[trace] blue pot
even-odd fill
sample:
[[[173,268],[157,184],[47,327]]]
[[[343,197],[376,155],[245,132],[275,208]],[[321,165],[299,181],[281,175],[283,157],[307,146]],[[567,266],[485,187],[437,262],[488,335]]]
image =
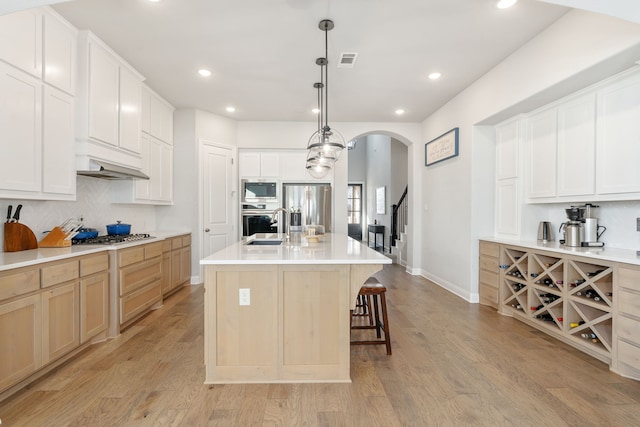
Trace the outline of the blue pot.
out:
[[[107,233],[110,235],[126,235],[130,234],[131,229],[131,225],[129,224],[123,224],[119,221],[118,220],[116,224],[111,224],[106,226]]]
[[[99,232],[95,229],[91,228],[80,228],[77,234],[72,238],[75,240],[83,240],[97,237]]]

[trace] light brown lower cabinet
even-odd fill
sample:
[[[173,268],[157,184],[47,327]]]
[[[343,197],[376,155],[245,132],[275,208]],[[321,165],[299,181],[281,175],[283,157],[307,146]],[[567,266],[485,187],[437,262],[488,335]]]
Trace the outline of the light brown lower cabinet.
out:
[[[27,382],[54,366],[56,361],[70,355],[82,345],[107,330],[108,322],[109,262],[107,252],[75,257],[60,261],[51,262],[0,272],[0,362],[0,398],[21,383]]]
[[[513,317],[534,327],[608,364],[612,371],[640,381],[640,265],[627,264],[599,258],[576,255],[568,253],[507,244],[499,244],[499,312]]]
[[[168,276],[163,278],[163,296],[166,297],[184,285],[190,283],[191,273],[191,235],[183,235],[172,238],[168,240],[169,244],[165,250],[163,257],[168,255],[168,257],[163,259],[163,276]],[[169,270],[164,269],[165,264]],[[170,245],[170,252],[167,251]]]
[[[479,300],[480,304],[487,305],[497,309],[499,304],[499,255],[500,249],[499,244],[490,242],[481,242],[479,246]]]

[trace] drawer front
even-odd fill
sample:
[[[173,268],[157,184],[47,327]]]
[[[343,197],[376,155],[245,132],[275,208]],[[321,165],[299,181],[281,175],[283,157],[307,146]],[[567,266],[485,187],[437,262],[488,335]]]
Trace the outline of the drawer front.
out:
[[[486,284],[481,283],[479,287],[479,303],[483,305],[487,305],[497,309],[498,307],[498,288],[490,286],[484,285]]]
[[[107,253],[101,254],[81,259],[80,262],[80,276],[82,277],[108,270],[109,266],[109,258]]]
[[[499,244],[495,243],[485,242],[480,242],[480,246],[479,251],[481,255],[485,255],[497,258],[499,257]]]
[[[618,270],[618,274],[617,281],[619,286],[625,288],[632,289],[640,291],[640,270],[631,269],[619,266],[617,270]]]
[[[168,252],[172,250],[171,240],[167,239],[162,242],[162,251],[164,252]]]
[[[117,251],[118,253],[118,266],[121,268],[139,262],[144,261],[144,247],[140,246]]]
[[[146,286],[120,299],[120,323],[122,324],[134,318],[148,309],[162,299],[161,282],[159,279]]]
[[[640,321],[629,318],[625,316],[617,316],[616,320],[617,322],[617,330],[618,338],[622,338],[635,343],[640,346]]]
[[[174,250],[178,249],[182,247],[182,237],[176,237],[171,239],[172,250]]]
[[[618,291],[618,309],[620,312],[635,316],[640,318],[640,292],[629,292],[622,289]]]
[[[161,258],[158,257],[151,260],[130,266],[120,270],[120,296],[125,295],[143,286],[156,279],[160,279],[162,275],[161,264]]]
[[[497,275],[499,272],[498,258],[486,257],[481,257],[479,261],[479,269],[495,272]]]
[[[40,288],[40,272],[39,268],[27,267],[29,268],[10,270],[0,274],[0,300],[8,299],[17,296],[32,292]]]
[[[640,347],[627,343],[623,341],[618,341],[618,361],[632,368],[640,375]]]
[[[192,245],[191,244],[191,235],[187,235],[182,237],[182,245],[183,247]]]
[[[492,287],[497,289],[499,286],[499,277],[498,273],[488,272],[490,271],[481,270],[479,273],[479,280],[480,284],[481,284]]]
[[[145,260],[148,260],[157,257],[161,256],[163,251],[162,244],[161,242],[159,242],[150,244],[144,246],[145,256]]]
[[[75,260],[61,263],[41,268],[41,287],[46,287],[55,285],[75,279],[79,277],[79,263],[77,259]]]

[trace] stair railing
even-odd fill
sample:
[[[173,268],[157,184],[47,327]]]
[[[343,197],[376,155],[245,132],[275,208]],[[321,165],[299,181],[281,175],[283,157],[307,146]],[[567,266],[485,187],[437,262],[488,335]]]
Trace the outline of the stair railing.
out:
[[[400,223],[403,227],[407,224],[408,204],[408,196],[407,198],[408,185],[404,191],[399,200],[397,204],[392,204],[392,214],[391,235],[391,239],[390,246],[395,246],[395,243],[398,237],[398,224]]]

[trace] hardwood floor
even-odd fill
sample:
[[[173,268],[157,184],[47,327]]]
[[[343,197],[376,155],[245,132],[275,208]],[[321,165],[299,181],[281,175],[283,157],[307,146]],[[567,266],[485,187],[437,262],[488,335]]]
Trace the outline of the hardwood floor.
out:
[[[73,360],[0,404],[0,417],[3,426],[203,426],[207,425],[360,426],[460,426],[640,426],[640,383],[609,372],[606,365],[516,320],[498,315],[493,309],[466,302],[422,278],[408,275],[396,264],[375,275],[388,286],[387,298],[393,355],[387,356],[384,346],[352,346],[351,384],[207,385],[203,385],[203,286],[186,287],[166,301],[165,305],[128,329],[117,339],[93,346]]]

